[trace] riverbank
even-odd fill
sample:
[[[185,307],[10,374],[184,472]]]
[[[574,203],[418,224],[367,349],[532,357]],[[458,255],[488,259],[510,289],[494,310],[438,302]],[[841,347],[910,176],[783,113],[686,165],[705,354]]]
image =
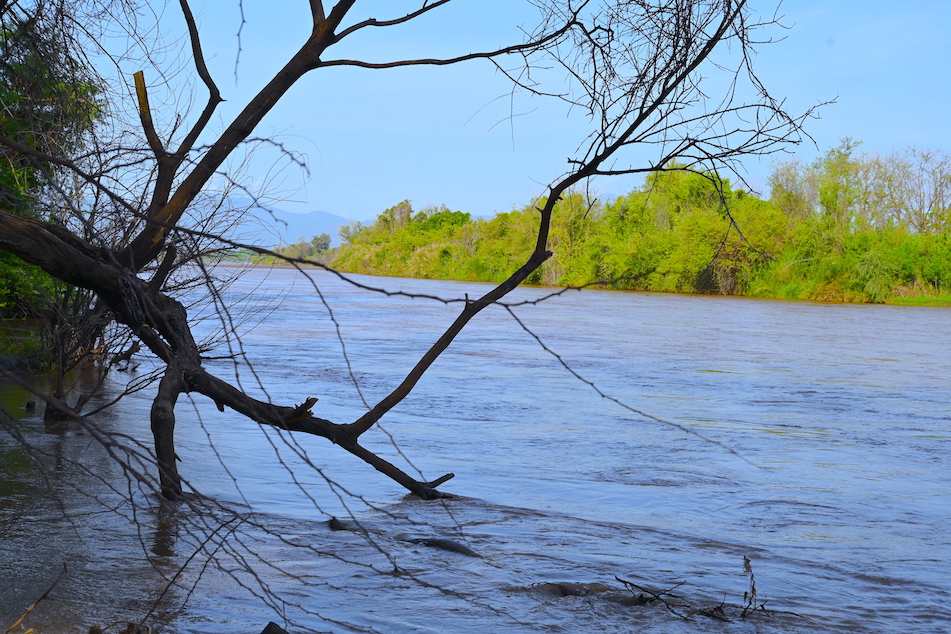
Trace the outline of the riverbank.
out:
[[[920,296],[918,297],[892,297],[883,302],[887,305],[891,305],[915,307],[951,307],[951,296],[931,297]]]
[[[825,295],[814,297],[791,297],[779,295],[751,295],[731,294],[732,297],[748,299],[761,299],[785,301],[805,301],[832,304],[877,303],[897,306],[920,307],[951,307],[951,294],[935,295],[916,294],[913,289],[903,289],[880,302],[867,302],[857,301],[854,295],[850,298]],[[250,262],[220,261],[216,265],[236,269],[244,268],[290,270],[295,269],[321,271],[324,267],[307,264],[254,263]],[[723,293],[700,292],[696,290],[674,291],[661,291],[646,289],[617,288],[610,284],[595,284],[590,287],[602,290],[619,290],[625,292],[667,293],[688,296],[723,295]],[[496,283],[502,280],[452,277],[439,277],[401,275],[396,277],[424,280],[433,279],[445,281]],[[355,274],[376,277],[394,277],[373,271],[336,268],[336,258],[330,257],[326,266],[330,269],[343,274]],[[524,283],[523,287],[546,288],[558,289],[566,286],[537,283]]]
[[[773,188],[771,199],[763,200],[743,190],[731,190],[729,180],[677,170],[648,175],[643,186],[606,203],[577,192],[564,195],[553,212],[547,246],[554,255],[527,279],[529,283],[548,286],[580,286],[595,283],[609,289],[853,303],[948,306],[951,302],[951,220],[942,209],[917,210],[893,200],[883,207],[872,209],[854,193],[837,190],[839,173],[823,163]],[[414,211],[408,200],[378,216],[372,224],[355,224],[341,234],[345,244],[322,257],[334,257],[330,264],[341,271],[423,279],[501,282],[524,263],[535,243],[540,221],[535,202],[485,220],[438,207]]]

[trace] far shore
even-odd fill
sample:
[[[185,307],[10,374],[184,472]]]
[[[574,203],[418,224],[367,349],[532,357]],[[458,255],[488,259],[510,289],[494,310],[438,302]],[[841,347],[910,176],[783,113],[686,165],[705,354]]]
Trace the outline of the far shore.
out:
[[[881,305],[911,307],[935,307],[944,308],[951,307],[951,297],[936,297],[915,296],[911,297],[890,297]],[[266,264],[246,262],[220,261],[213,265],[235,268],[305,269],[327,270],[320,266],[302,263],[297,265],[291,264]],[[728,295],[704,293],[668,293],[682,295],[777,301],[790,301],[829,304],[844,304],[853,302],[844,302],[766,297],[755,297],[739,295]],[[595,287],[599,290],[611,290],[617,292],[652,293],[669,294],[652,291],[607,289]],[[342,274],[366,275],[374,277],[386,277],[363,272],[337,271]],[[438,281],[474,282],[492,284],[492,282],[477,280],[442,280]],[[561,286],[550,286],[522,284],[526,286],[536,288],[565,288]],[[417,279],[433,279],[431,278],[413,278]]]

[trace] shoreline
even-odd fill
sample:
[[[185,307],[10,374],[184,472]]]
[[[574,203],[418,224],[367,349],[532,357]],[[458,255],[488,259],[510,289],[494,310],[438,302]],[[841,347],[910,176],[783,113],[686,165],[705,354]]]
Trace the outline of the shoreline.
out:
[[[925,308],[951,308],[951,297],[931,297],[925,296],[893,297],[882,303],[861,302],[758,296],[736,295],[726,295],[718,293],[681,293],[649,290],[611,289],[592,286],[590,290],[596,290],[626,293],[645,293],[679,295],[694,297],[729,298],[739,299],[792,302],[806,302],[831,305],[841,304]],[[364,275],[374,277],[398,277],[400,276],[378,275],[371,273],[336,270],[329,271],[319,265],[303,264],[266,264],[247,262],[221,261],[212,265],[234,268],[319,270],[349,275]],[[432,278],[414,278],[410,277],[406,279],[449,281],[465,283],[497,284],[491,281]],[[578,288],[571,286],[556,286],[523,284],[522,286],[533,288],[548,288],[553,289]]]

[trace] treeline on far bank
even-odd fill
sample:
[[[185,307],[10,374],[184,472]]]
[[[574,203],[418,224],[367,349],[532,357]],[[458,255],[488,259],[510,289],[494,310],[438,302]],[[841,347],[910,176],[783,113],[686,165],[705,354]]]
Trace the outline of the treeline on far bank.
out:
[[[857,143],[847,140],[811,165],[789,162],[776,165],[770,178],[771,199],[763,200],[731,187],[728,180],[672,168],[649,176],[640,188],[607,203],[589,200],[575,192],[560,201],[553,219],[550,246],[555,255],[528,281],[543,285],[583,285],[593,283],[612,289],[721,294],[759,297],[871,303],[951,303],[951,156],[915,149],[884,156],[856,155]],[[407,200],[380,214],[372,225],[357,223],[341,230],[343,245],[332,251],[332,266],[343,271],[405,277],[500,282],[525,261],[534,246],[538,217],[534,204],[486,219],[472,219],[469,214],[441,207],[414,211]]]

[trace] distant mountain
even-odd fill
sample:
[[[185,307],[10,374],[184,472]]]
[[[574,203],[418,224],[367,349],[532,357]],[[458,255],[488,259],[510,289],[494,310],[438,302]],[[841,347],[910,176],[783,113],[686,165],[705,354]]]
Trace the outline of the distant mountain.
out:
[[[252,212],[254,217],[243,222],[239,229],[240,241],[253,243],[265,247],[284,246],[298,242],[302,238],[306,241],[310,241],[312,237],[325,233],[331,235],[333,247],[340,243],[339,228],[351,224],[352,220],[324,211],[314,211],[307,213],[294,213],[276,209],[266,210],[256,209]]]

